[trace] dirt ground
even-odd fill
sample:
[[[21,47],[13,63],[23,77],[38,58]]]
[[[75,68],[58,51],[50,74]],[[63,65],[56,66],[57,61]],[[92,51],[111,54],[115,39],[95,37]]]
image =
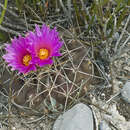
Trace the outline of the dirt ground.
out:
[[[130,26],[130,16],[127,12],[121,23],[120,27],[115,29],[111,37],[104,37],[102,30],[106,30],[106,36],[110,30],[105,28],[105,26],[101,27],[97,22],[97,14],[91,21],[95,21],[91,26],[91,23],[86,23],[85,19],[77,14],[76,9],[81,8],[80,6],[75,7],[75,4],[68,3],[72,1],[63,2],[62,0],[55,0],[55,2],[45,1],[42,15],[39,9],[39,4],[37,4],[36,8],[27,3],[26,3],[19,14],[18,5],[16,8],[14,1],[9,0],[8,5],[3,23],[0,26],[0,41],[0,129],[7,130],[5,129],[20,130],[52,130],[54,122],[60,114],[69,109],[79,102],[81,102],[87,105],[91,106],[96,121],[94,130],[101,129],[99,124],[103,121],[107,122],[110,129],[113,130],[130,130],[130,104],[123,99],[120,92],[124,85],[130,78]],[[16,71],[12,71],[2,57],[5,52],[5,43],[10,43],[12,38],[20,34],[24,36],[30,30],[34,32],[35,24],[42,25],[44,22],[52,28],[56,26],[62,41],[64,41],[64,45],[61,49],[62,56],[54,59],[54,64],[51,66],[46,66],[28,74],[20,74]],[[89,10],[93,1],[89,0],[86,4],[85,7]],[[111,2],[109,4],[115,9],[116,5]],[[5,1],[1,1],[0,4],[1,9]],[[109,7],[105,5],[104,11]],[[117,13],[115,19],[120,15]],[[78,16],[82,19],[79,20]]]

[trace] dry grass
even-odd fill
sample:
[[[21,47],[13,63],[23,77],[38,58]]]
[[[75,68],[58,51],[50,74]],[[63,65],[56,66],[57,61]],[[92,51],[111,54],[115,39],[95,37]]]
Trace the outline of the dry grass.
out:
[[[8,36],[1,40],[0,51],[1,57],[4,53],[4,42],[10,40],[12,36],[21,34],[24,35],[26,31],[34,29],[34,24],[36,23],[42,25],[43,21],[51,27],[56,26],[63,41],[64,41],[64,45],[61,50],[62,56],[54,59],[54,64],[51,66],[47,66],[42,68],[38,68],[37,72],[32,72],[26,75],[18,74],[18,72],[12,72],[0,56],[0,113],[1,111],[0,120],[0,128],[4,127],[8,127],[8,129],[29,130],[38,129],[50,130],[57,116],[73,106],[75,104],[79,102],[83,102],[94,106],[102,112],[107,114],[111,114],[105,110],[97,103],[93,103],[92,99],[97,98],[101,95],[105,88],[105,86],[110,86],[111,92],[115,92],[113,82],[116,78],[120,77],[115,69],[115,62],[120,60],[122,54],[128,53],[130,49],[128,41],[130,39],[128,27],[130,17],[126,12],[123,22],[124,24],[117,22],[118,17],[115,11],[114,13],[108,15],[108,20],[101,11],[103,7],[98,10],[100,14],[104,19],[99,20],[99,16],[96,21],[96,12],[91,12],[93,16],[87,19],[90,14],[88,14],[83,10],[79,11],[79,8],[86,8],[83,0],[79,2],[82,5],[78,6],[75,0],[71,1],[69,0],[65,2],[61,0],[55,0],[55,2],[47,6],[47,0],[43,9],[45,13],[42,14],[32,7],[27,2],[24,8],[18,7],[20,10],[20,16],[15,7],[11,6],[6,11],[3,24],[0,26],[0,30]],[[111,22],[114,22],[114,26],[110,27],[112,30],[112,35],[106,36],[109,32],[108,27]],[[111,93],[108,102],[113,101],[113,93]],[[110,3],[107,5],[101,5],[105,8],[109,7],[114,3]],[[121,32],[118,39],[114,34]],[[3,6],[0,2],[1,8]],[[122,79],[125,78],[123,74]],[[81,20],[82,15],[84,16]],[[98,87],[99,82],[100,86]],[[97,93],[98,90],[99,96]],[[87,7],[88,11],[89,7]]]

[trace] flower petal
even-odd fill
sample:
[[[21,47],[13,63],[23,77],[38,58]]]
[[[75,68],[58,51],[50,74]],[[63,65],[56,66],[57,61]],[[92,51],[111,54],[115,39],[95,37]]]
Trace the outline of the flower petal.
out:
[[[36,67],[33,61],[34,58],[30,52],[28,48],[30,47],[28,46],[32,46],[26,41],[28,40],[24,40],[26,39],[20,36],[17,38],[15,38],[13,39],[11,44],[6,44],[6,48],[5,49],[7,53],[3,56],[3,57],[8,64],[8,66],[11,66],[12,68],[12,70],[17,70],[21,73],[26,73],[33,70],[36,70]],[[23,57],[27,54],[31,55],[31,57],[32,61],[28,63],[30,64],[28,66],[24,65],[22,61],[23,61]]]
[[[57,56],[61,56],[61,55],[60,51],[59,53],[61,46],[62,48],[63,42],[60,41],[60,38],[58,33],[55,28],[51,30],[49,27],[44,24],[43,25],[41,29],[37,24],[35,28],[35,33],[31,33],[31,31],[27,37],[28,41],[30,42],[32,46],[31,47],[33,48],[30,48],[31,52],[35,57],[35,63],[40,66],[43,66],[47,64],[51,64],[53,63],[52,58],[52,57]],[[47,49],[49,52],[49,57],[48,55],[47,59],[41,60],[39,56],[39,50],[42,49]]]

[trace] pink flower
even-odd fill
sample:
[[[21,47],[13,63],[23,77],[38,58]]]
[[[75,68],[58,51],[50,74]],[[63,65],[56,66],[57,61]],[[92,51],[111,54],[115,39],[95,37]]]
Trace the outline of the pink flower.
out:
[[[24,38],[20,36],[17,38],[15,38],[13,39],[11,44],[6,44],[6,48],[4,49],[8,52],[2,57],[4,58],[7,63],[8,61],[8,66],[11,66],[12,68],[12,70],[17,70],[22,73],[26,73],[33,70],[37,70],[36,69],[35,65],[33,61],[33,57],[29,50],[28,49],[30,45],[28,43],[26,39],[27,38]]]
[[[55,28],[51,30],[50,29],[48,26],[44,25],[43,25],[41,29],[40,29],[38,25],[36,25],[35,32],[29,32],[29,34],[24,38],[20,36],[18,38],[14,38],[14,39],[11,44],[6,44],[6,48],[5,49],[7,52],[3,57],[8,64],[8,66],[12,66],[12,70],[17,70],[22,73],[26,73],[36,69],[36,65],[40,66],[40,67],[44,66],[48,64],[52,64],[53,62],[52,57],[57,56],[61,56],[59,50],[63,44],[60,40],[58,33]]]
[[[30,48],[31,53],[35,58],[34,62],[39,66],[41,67],[46,65],[47,64],[52,64],[53,62],[52,57],[57,56],[61,56],[60,51],[59,53],[59,49],[62,47],[63,43],[60,40],[58,33],[55,28],[51,30],[48,26],[44,25],[43,25],[41,29],[40,29],[38,25],[36,25],[35,32],[36,33],[30,32],[29,33],[27,37],[29,44],[31,45]]]

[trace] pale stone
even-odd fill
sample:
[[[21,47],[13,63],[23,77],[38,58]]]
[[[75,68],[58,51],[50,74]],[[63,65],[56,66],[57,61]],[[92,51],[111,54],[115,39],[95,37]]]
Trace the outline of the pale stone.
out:
[[[121,92],[121,94],[123,98],[126,102],[130,103],[130,81],[126,82]]]
[[[99,126],[100,128],[100,130],[111,130],[111,129],[106,121],[102,120],[104,121],[101,121]]]
[[[91,109],[86,105],[81,103],[76,105],[75,106],[66,112],[62,115],[61,114],[55,122],[53,128],[53,130],[94,130],[93,117],[93,115]]]

